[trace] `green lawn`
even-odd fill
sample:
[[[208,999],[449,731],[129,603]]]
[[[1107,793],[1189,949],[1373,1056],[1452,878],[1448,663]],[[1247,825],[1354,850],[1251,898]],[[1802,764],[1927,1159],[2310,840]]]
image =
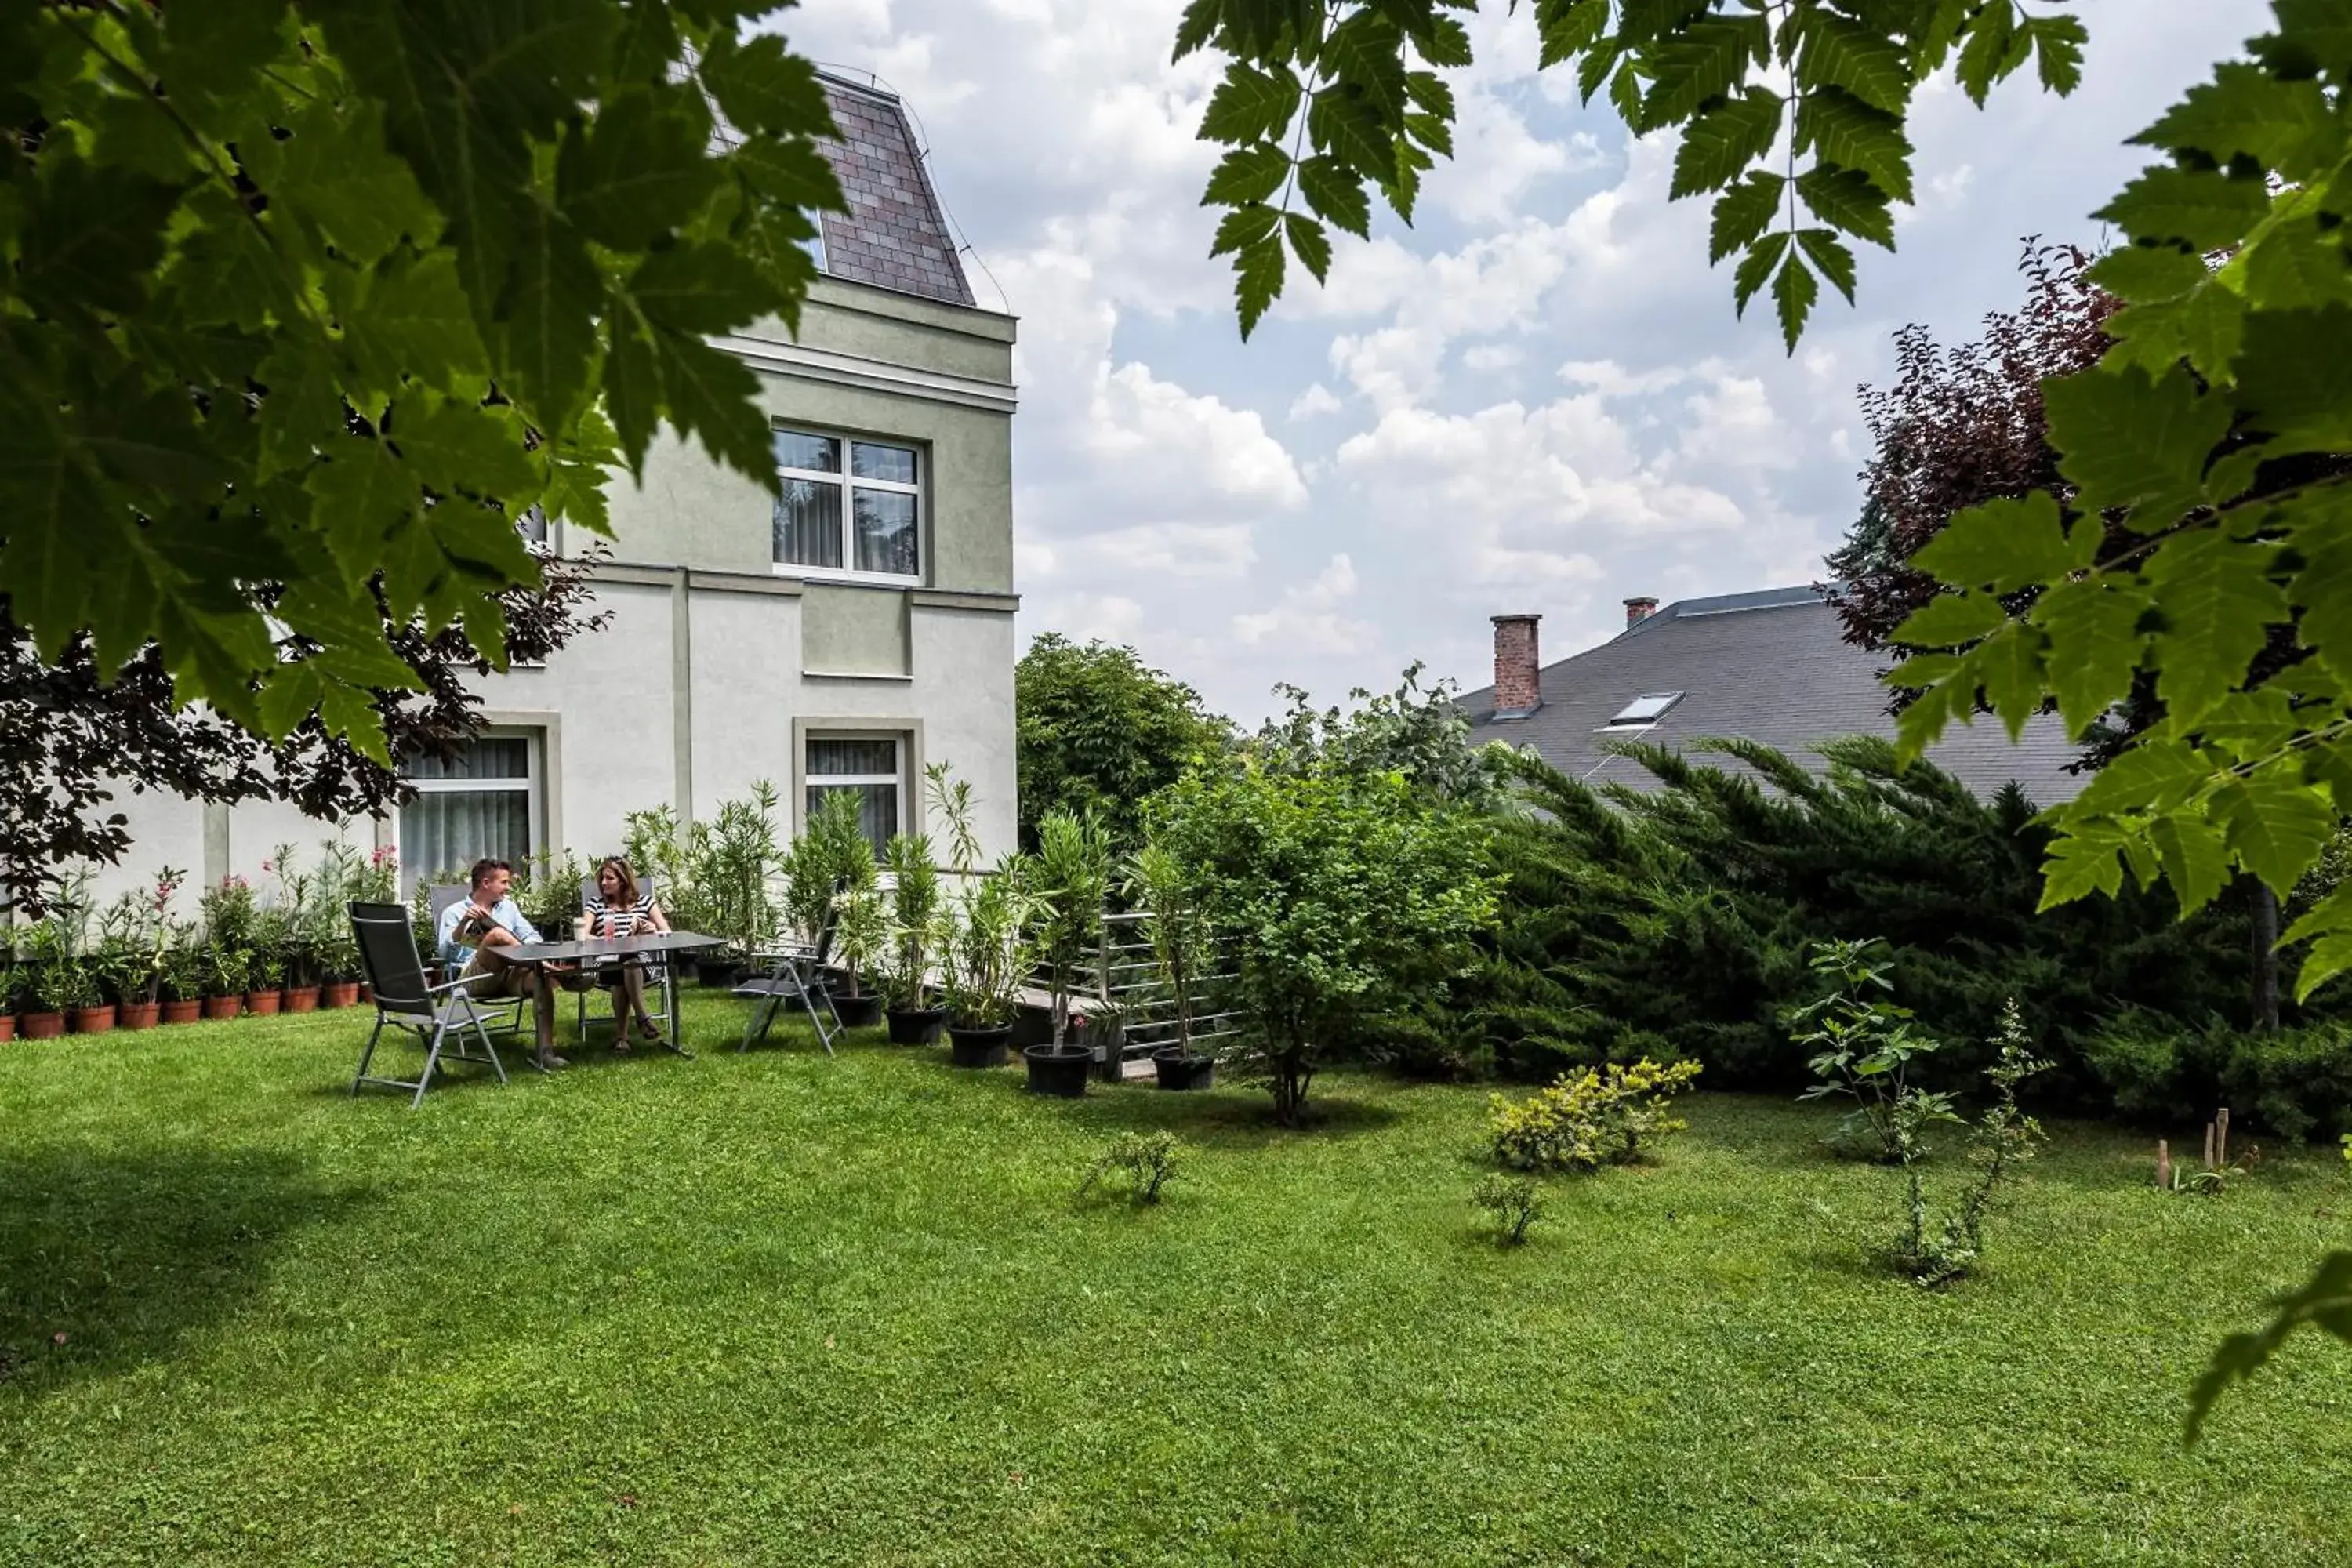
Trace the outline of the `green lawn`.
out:
[[[2067,1127],[1997,1228],[1988,1272],[1943,1294],[1880,1279],[1863,1263],[1864,1238],[1892,1223],[1895,1177],[1821,1157],[1822,1110],[1703,1095],[1657,1165],[1554,1186],[1555,1220],[1516,1253],[1486,1241],[1471,1215],[1484,1094],[1349,1076],[1317,1085],[1326,1123],[1301,1136],[1273,1132],[1253,1089],[1181,1098],[1134,1087],[1069,1103],[1026,1097],[1018,1073],[957,1074],[934,1052],[862,1042],[828,1061],[802,1038],[749,1056],[589,1058],[559,1078],[436,1091],[423,1108],[344,1094],[361,1015],[342,1014],[0,1048],[0,1563],[1129,1563],[2332,1564],[2352,1563],[2352,1352],[2313,1335],[2228,1403],[2196,1454],[2179,1446],[2183,1390],[2216,1339],[2352,1230],[2352,1186],[2330,1157],[2266,1160],[2253,1184],[2218,1201],[2158,1195],[2142,1139]],[[1157,1211],[1073,1198],[1088,1157],[1119,1129],[1173,1127],[1198,1153]],[[714,1048],[736,1027],[738,1003],[696,996],[689,1029]]]

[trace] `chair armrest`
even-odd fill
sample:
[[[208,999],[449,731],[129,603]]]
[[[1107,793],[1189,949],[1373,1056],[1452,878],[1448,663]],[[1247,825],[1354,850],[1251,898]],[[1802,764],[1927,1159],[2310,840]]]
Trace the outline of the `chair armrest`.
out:
[[[467,984],[478,976],[461,974],[447,981],[436,984],[429,984],[425,989],[428,995],[446,993]]]

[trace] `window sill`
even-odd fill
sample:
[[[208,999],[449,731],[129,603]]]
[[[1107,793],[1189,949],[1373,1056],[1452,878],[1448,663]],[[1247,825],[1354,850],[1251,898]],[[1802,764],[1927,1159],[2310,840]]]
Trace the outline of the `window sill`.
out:
[[[879,587],[896,589],[918,589],[923,586],[922,577],[777,563],[772,567],[773,576],[820,584]]]
[[[838,671],[805,669],[802,672],[803,679],[866,681],[907,684],[914,679],[910,673]]]

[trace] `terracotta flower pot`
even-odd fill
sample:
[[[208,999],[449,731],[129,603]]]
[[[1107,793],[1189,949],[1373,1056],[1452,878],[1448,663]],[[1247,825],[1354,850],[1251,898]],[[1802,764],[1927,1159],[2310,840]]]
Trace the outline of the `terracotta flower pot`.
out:
[[[357,982],[343,981],[330,983],[321,989],[320,1006],[326,1009],[342,1008],[355,1005],[360,988]]]
[[[265,991],[248,991],[244,997],[246,1011],[256,1016],[274,1016],[280,1010],[281,992],[275,990]]]
[[[120,1026],[127,1030],[143,1030],[155,1026],[159,1020],[161,1005],[158,1002],[124,1003],[119,1007],[118,1022]]]
[[[162,1008],[160,1022],[166,1026],[185,1024],[196,1021],[201,1016],[204,1004],[201,998],[167,1000],[160,1005]]]
[[[21,1035],[25,1039],[50,1039],[61,1037],[65,1031],[66,1016],[62,1012],[37,1012],[19,1016],[18,1023]]]
[[[242,998],[236,994],[208,995],[202,999],[202,1016],[207,1020],[224,1020],[236,1017],[241,1010]]]
[[[373,1001],[373,992],[372,987],[367,982],[361,982],[358,985],[358,1002],[364,1004]]]
[[[75,1032],[81,1034],[110,1032],[115,1027],[117,1008],[110,1005],[77,1008],[72,1015]]]
[[[0,1014],[0,1044],[13,1039],[16,1032],[16,1016],[12,1014]]]
[[[306,1014],[316,1010],[320,1002],[320,987],[312,985],[300,987],[288,986],[283,993],[283,1011],[293,1014]]]

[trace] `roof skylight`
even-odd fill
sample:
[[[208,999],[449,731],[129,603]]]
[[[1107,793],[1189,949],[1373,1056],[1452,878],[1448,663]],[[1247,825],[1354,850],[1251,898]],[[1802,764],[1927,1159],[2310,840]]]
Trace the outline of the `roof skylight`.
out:
[[[1685,696],[1684,691],[1642,694],[1615,714],[1604,728],[1644,728],[1654,724]]]

